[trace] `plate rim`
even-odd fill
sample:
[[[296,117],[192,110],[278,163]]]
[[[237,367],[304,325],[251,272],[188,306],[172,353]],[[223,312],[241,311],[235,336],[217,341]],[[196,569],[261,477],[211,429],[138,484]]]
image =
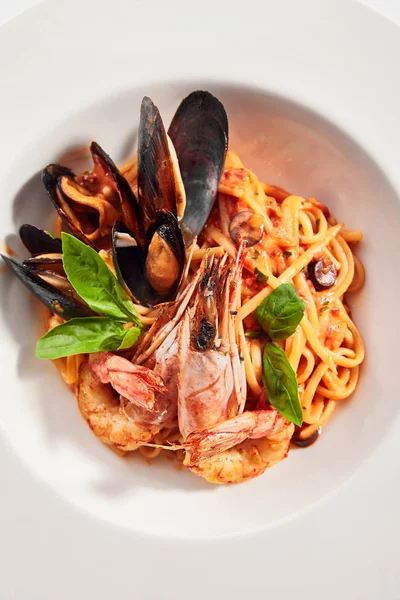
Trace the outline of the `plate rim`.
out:
[[[48,522],[54,530],[60,532],[60,527],[56,514],[62,515],[76,527],[82,526],[82,530],[85,531],[85,535],[93,536],[92,540],[102,540],[117,537],[111,542],[115,548],[119,544],[118,539],[123,540],[120,543],[127,551],[132,547],[132,532],[127,537],[124,532],[119,531],[111,533],[111,531],[103,531],[100,535],[99,530],[110,529],[110,525],[106,523],[97,522],[97,519],[92,520],[95,522],[81,526],[88,517],[85,515],[81,515],[75,508],[67,506],[63,499],[49,498],[45,500],[48,493],[47,489],[43,484],[43,488],[32,481],[32,486],[28,485],[32,490],[32,497],[41,498],[41,503],[47,501],[52,511]],[[343,497],[340,501],[338,496],[343,495],[343,491],[353,487],[355,480],[359,479],[358,485],[361,491],[366,484],[362,480],[365,475],[365,471],[373,465],[379,469],[379,461],[377,461],[377,455],[381,453],[381,457],[393,452],[393,448],[399,447],[393,439],[398,429],[399,423],[397,418],[396,423],[392,423],[391,432],[387,440],[383,440],[379,449],[375,453],[373,457],[367,461],[367,465],[359,466],[362,472],[361,477],[359,472],[355,473],[349,480],[336,491],[324,498],[322,502],[318,502],[319,509],[314,506],[310,506],[306,511],[307,515],[302,514],[298,520],[306,522],[310,525],[310,518],[315,511],[321,512],[325,510],[330,514],[331,508],[327,507],[338,500],[338,504],[343,503]],[[4,25],[0,30],[0,49],[3,48],[2,44],[4,39],[7,35],[3,35],[3,31],[11,33],[14,38],[14,45],[19,35],[23,35],[29,22],[33,20],[35,27],[39,27],[40,21],[42,19],[51,21],[50,13],[57,14],[59,21],[54,20],[59,27],[64,8],[55,0],[47,0],[19,15],[14,19]],[[363,27],[365,22],[375,21],[377,18],[381,23],[381,28],[385,29],[390,26],[392,36],[395,29],[395,36],[397,39],[397,44],[400,50],[400,28],[394,23],[372,9],[360,4],[357,4],[348,0],[342,0],[336,3],[338,13],[344,10],[351,10],[353,15],[358,15]],[[189,554],[197,559],[205,557],[210,550],[207,546],[207,542],[195,542],[199,544],[199,548],[189,548],[190,542],[174,539],[172,543],[175,552],[180,553],[189,552]],[[366,135],[366,148],[380,167],[379,156],[379,152],[384,139],[384,134],[379,138],[378,143],[371,149],[371,145],[377,135],[374,127],[373,132]],[[386,164],[385,171],[388,175],[389,181],[393,184],[397,191],[400,191],[400,175],[395,172],[394,165],[392,162],[389,167]],[[213,540],[208,545],[217,545],[219,548],[219,553],[223,548],[227,555],[233,556],[233,547],[229,548],[230,544],[234,545],[233,540],[229,540],[225,539]],[[149,559],[154,551],[153,544],[154,541],[142,540],[137,539],[144,549],[142,560]],[[7,77],[7,70],[4,74],[4,68],[0,64],[0,91],[2,88],[2,82],[11,80],[11,85],[17,85],[19,80],[11,77]],[[43,589],[46,595],[51,588],[46,587],[49,585],[53,586],[55,582],[54,577],[52,580],[40,582],[40,580],[36,579],[37,585],[46,585]],[[269,529],[262,534],[252,534],[246,537],[251,537],[260,540],[255,543],[261,543],[264,538],[265,541],[265,535],[269,536],[271,532]],[[315,0],[307,0],[303,4],[306,10],[313,10],[319,3]],[[350,117],[345,110],[343,114],[347,115],[344,119],[343,125],[340,119],[342,106],[336,115],[343,130]],[[34,535],[34,524],[32,520],[32,515],[27,511],[26,518],[29,523],[29,529],[30,535]],[[23,473],[25,469],[22,465],[17,465],[10,456],[7,460],[9,460],[16,472]],[[6,499],[7,505],[12,511],[13,503],[14,495],[10,490]],[[10,477],[9,486],[15,486],[15,490],[21,491],[23,486],[20,487],[21,482],[16,483],[13,477]],[[240,538],[236,541],[241,543],[244,547],[251,548],[252,542],[250,539],[244,540]],[[125,8],[130,5],[123,0],[117,0],[116,4]],[[295,2],[295,0],[285,0],[284,4],[290,8]],[[165,552],[166,547],[165,542],[160,540],[159,549]],[[61,534],[62,539],[67,540],[69,539],[68,533],[65,529]],[[155,587],[147,597],[152,598],[158,596],[153,594],[158,591]],[[77,567],[77,571],[83,582],[84,572]],[[284,525],[283,529],[291,528],[292,518],[289,518],[289,524]],[[79,6],[78,0],[74,0],[69,5],[69,11],[72,5]],[[51,531],[46,531],[44,537],[51,540]],[[319,533],[315,530],[315,520],[313,525],[311,525],[311,529],[315,535]],[[328,2],[324,0],[322,12],[327,9]],[[234,592],[234,598],[240,597],[237,593],[240,589],[240,585]],[[348,509],[345,505],[340,507],[344,515]],[[374,496],[374,501],[378,507],[380,498]],[[397,487],[396,493],[398,498],[400,498],[400,487]],[[347,513],[347,519],[351,519],[353,515],[351,511]],[[390,555],[385,552],[385,560],[390,560]],[[29,474],[20,475],[29,481]],[[7,449],[5,448],[2,456],[8,456]],[[88,5],[95,5],[94,0],[89,0]],[[10,128],[6,128],[6,138],[10,133]],[[395,505],[392,499],[391,507],[393,507],[393,515],[395,515],[394,508]],[[374,588],[369,587],[364,589],[369,593]],[[394,579],[393,582],[393,588],[388,589],[389,593],[393,592],[394,588]],[[182,0],[173,0],[177,6]],[[376,539],[379,539],[379,531],[375,532]],[[0,457],[0,464],[4,465],[4,459]],[[9,528],[10,523],[4,522],[4,526]],[[77,514],[69,515],[70,511],[76,511]],[[24,508],[18,505],[19,509],[24,513]],[[282,537],[288,539],[287,531]],[[105,0],[101,0],[102,6],[106,5]],[[4,550],[0,545],[0,556]],[[143,572],[150,573],[147,567]],[[400,87],[397,92],[400,99]],[[129,584],[129,578],[126,578],[126,584]],[[1,446],[3,451],[3,440],[1,440]],[[0,581],[0,592],[3,584]],[[186,574],[183,581],[187,582]],[[392,463],[388,463],[395,465],[392,456]],[[316,107],[310,106],[312,111]],[[352,131],[351,124],[348,131]],[[163,560],[160,554],[159,561]],[[21,536],[22,532],[16,531]],[[391,514],[391,508],[387,513]],[[216,557],[215,549],[214,548],[213,552]],[[10,573],[12,569],[12,565],[10,565]],[[254,579],[251,585],[255,585]],[[84,586],[89,585],[85,581]],[[298,529],[298,522],[295,528]],[[64,597],[65,596],[60,596],[60,600]],[[290,92],[288,97],[292,97]],[[400,150],[400,145],[398,142],[398,147]],[[247,569],[250,565],[245,565]],[[142,537],[138,534],[137,538]],[[49,42],[52,36],[50,34]],[[276,530],[273,535],[276,536]],[[366,21],[362,21],[365,17]],[[326,107],[322,110],[322,114]],[[11,529],[9,534],[11,537]],[[197,594],[197,590],[193,593]],[[0,521],[3,525],[3,520]],[[274,527],[275,530],[279,527]],[[260,582],[262,577],[259,577]],[[160,587],[160,590],[165,589]],[[89,541],[89,548],[91,543]],[[68,549],[68,542],[66,545]],[[233,585],[232,589],[235,589]]]

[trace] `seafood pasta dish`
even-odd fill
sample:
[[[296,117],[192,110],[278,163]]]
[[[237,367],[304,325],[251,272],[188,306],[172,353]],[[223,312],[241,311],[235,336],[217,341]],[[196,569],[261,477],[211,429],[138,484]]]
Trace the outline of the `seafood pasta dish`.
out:
[[[59,164],[50,164],[41,173],[45,191],[56,209],[52,233],[27,223],[20,228],[20,237],[30,256],[23,258],[2,256],[7,265],[41,302],[45,329],[36,346],[36,357],[53,360],[64,380],[76,394],[79,410],[95,436],[121,456],[138,450],[147,460],[166,455],[211,483],[238,483],[257,476],[286,457],[292,443],[305,447],[316,441],[339,404],[355,391],[365,348],[347,304],[348,295],[363,286],[364,268],[352,250],[362,238],[361,232],[347,228],[332,215],[322,198],[302,197],[260,180],[228,145],[228,119],[223,104],[209,92],[195,91],[181,102],[167,131],[152,99],[145,97],[141,105],[137,152],[127,163],[117,166],[96,142],[90,143],[93,170],[78,174]]]

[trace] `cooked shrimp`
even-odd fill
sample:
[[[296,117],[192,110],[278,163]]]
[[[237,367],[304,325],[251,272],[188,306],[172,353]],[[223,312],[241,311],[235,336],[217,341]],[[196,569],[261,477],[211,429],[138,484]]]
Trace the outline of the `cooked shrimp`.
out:
[[[237,407],[231,358],[229,351],[229,338],[227,318],[229,314],[228,307],[228,287],[230,270],[226,255],[221,258],[206,254],[200,269],[200,279],[194,307],[186,312],[180,329],[178,361],[178,416],[180,430],[185,439],[190,433],[212,426],[231,417]],[[226,310],[221,310],[224,305]]]
[[[82,415],[96,436],[107,445],[126,451],[136,450],[142,444],[150,441],[159,430],[160,426],[154,426],[131,419],[125,414],[119,397],[109,385],[102,383],[93,372],[90,363],[86,362],[81,365],[79,373],[79,381],[77,393],[78,405]]]
[[[108,352],[97,353],[90,360],[90,364],[81,375],[81,383],[78,395],[81,411],[96,435],[107,444],[128,450],[134,450],[144,443],[149,443],[161,429],[168,426],[177,417],[177,358],[178,346],[177,342],[178,324],[167,336],[153,355],[148,358],[147,365],[137,365],[122,357]],[[102,403],[100,409],[92,410],[100,398]],[[119,400],[112,388],[120,395]]]
[[[294,427],[271,406],[258,410],[241,412],[244,405],[243,399],[246,394],[241,371],[244,367],[239,358],[239,352],[233,326],[232,312],[235,315],[237,282],[240,278],[242,263],[240,250],[236,262],[206,255],[201,268],[201,275],[194,308],[187,312],[181,326],[179,339],[178,378],[178,409],[179,427],[184,439],[183,446],[186,452],[184,464],[195,473],[214,483],[235,483],[261,474],[265,469],[286,456]]]
[[[168,427],[170,423],[176,419],[177,415],[177,381],[178,363],[177,359],[178,349],[177,337],[179,328],[178,324],[159,347],[153,356],[148,360],[147,365],[139,368],[152,372],[152,376],[157,378],[163,382],[163,387],[155,393],[155,404],[152,411],[145,410],[138,406],[137,403],[129,401],[125,398],[121,398],[126,413],[133,419],[148,423],[153,426],[156,425],[160,428]],[[134,389],[132,391],[131,397],[134,397]]]
[[[210,482],[216,484],[239,483],[262,474],[266,469],[275,465],[287,456],[289,449],[290,441],[294,431],[294,425],[286,421],[285,423],[281,422],[279,427],[275,429],[267,436],[260,439],[249,439],[202,462],[189,466],[190,470]],[[185,457],[185,464],[190,459]]]

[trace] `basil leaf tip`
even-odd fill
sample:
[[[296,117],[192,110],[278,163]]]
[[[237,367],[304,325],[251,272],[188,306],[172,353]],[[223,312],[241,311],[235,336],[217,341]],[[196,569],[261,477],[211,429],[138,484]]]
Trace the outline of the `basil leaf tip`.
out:
[[[266,342],[263,353],[263,382],[268,401],[282,416],[296,425],[301,427],[303,420],[303,415],[299,397],[297,379],[285,353],[279,345],[270,342]]]
[[[294,333],[304,314],[304,304],[301,300],[292,284],[281,284],[264,299],[259,305],[255,311],[255,317],[259,325],[268,335],[272,341],[276,341],[283,340],[289,337]]]

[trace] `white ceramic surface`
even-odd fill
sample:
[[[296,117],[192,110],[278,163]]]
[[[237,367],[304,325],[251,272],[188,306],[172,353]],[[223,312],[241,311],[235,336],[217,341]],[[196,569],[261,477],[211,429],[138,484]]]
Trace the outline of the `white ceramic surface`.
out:
[[[2,128],[0,192],[3,205],[0,233],[2,239],[26,221],[41,225],[50,212],[38,178],[38,171],[70,146],[96,139],[119,161],[132,148],[141,96],[150,94],[168,121],[183,95],[200,86],[216,93],[227,107],[232,130],[231,144],[257,174],[302,194],[314,194],[328,204],[339,219],[366,232],[360,253],[368,270],[367,286],[351,305],[366,341],[368,356],[356,396],[339,411],[318,444],[306,451],[292,451],[288,460],[257,480],[241,486],[213,488],[192,475],[175,471],[168,462],[150,467],[138,460],[122,461],[97,442],[80,417],[73,397],[65,389],[51,365],[32,358],[37,329],[34,306],[20,284],[1,272],[0,325],[1,336],[0,365],[4,392],[0,400],[0,464],[4,479],[1,517],[3,565],[8,565],[0,584],[0,598],[68,598],[73,589],[106,598],[112,590],[137,592],[144,598],[173,598],[177,589],[193,597],[229,595],[234,599],[263,588],[287,599],[307,580],[308,598],[317,598],[326,579],[336,573],[323,598],[333,598],[348,585],[348,598],[397,598],[394,552],[400,484],[398,475],[397,362],[395,339],[398,283],[394,275],[399,258],[399,169],[400,86],[393,76],[400,51],[400,30],[373,13],[351,2],[288,1],[232,7],[206,0],[198,13],[179,0],[153,7],[117,0],[112,7],[112,26],[105,2],[70,2],[67,6],[46,3],[8,25],[0,36],[0,56],[10,58],[0,63],[0,87]],[[28,575],[25,582],[15,576],[20,564]],[[380,546],[373,560],[368,550]],[[60,576],[65,584],[54,591]]]

